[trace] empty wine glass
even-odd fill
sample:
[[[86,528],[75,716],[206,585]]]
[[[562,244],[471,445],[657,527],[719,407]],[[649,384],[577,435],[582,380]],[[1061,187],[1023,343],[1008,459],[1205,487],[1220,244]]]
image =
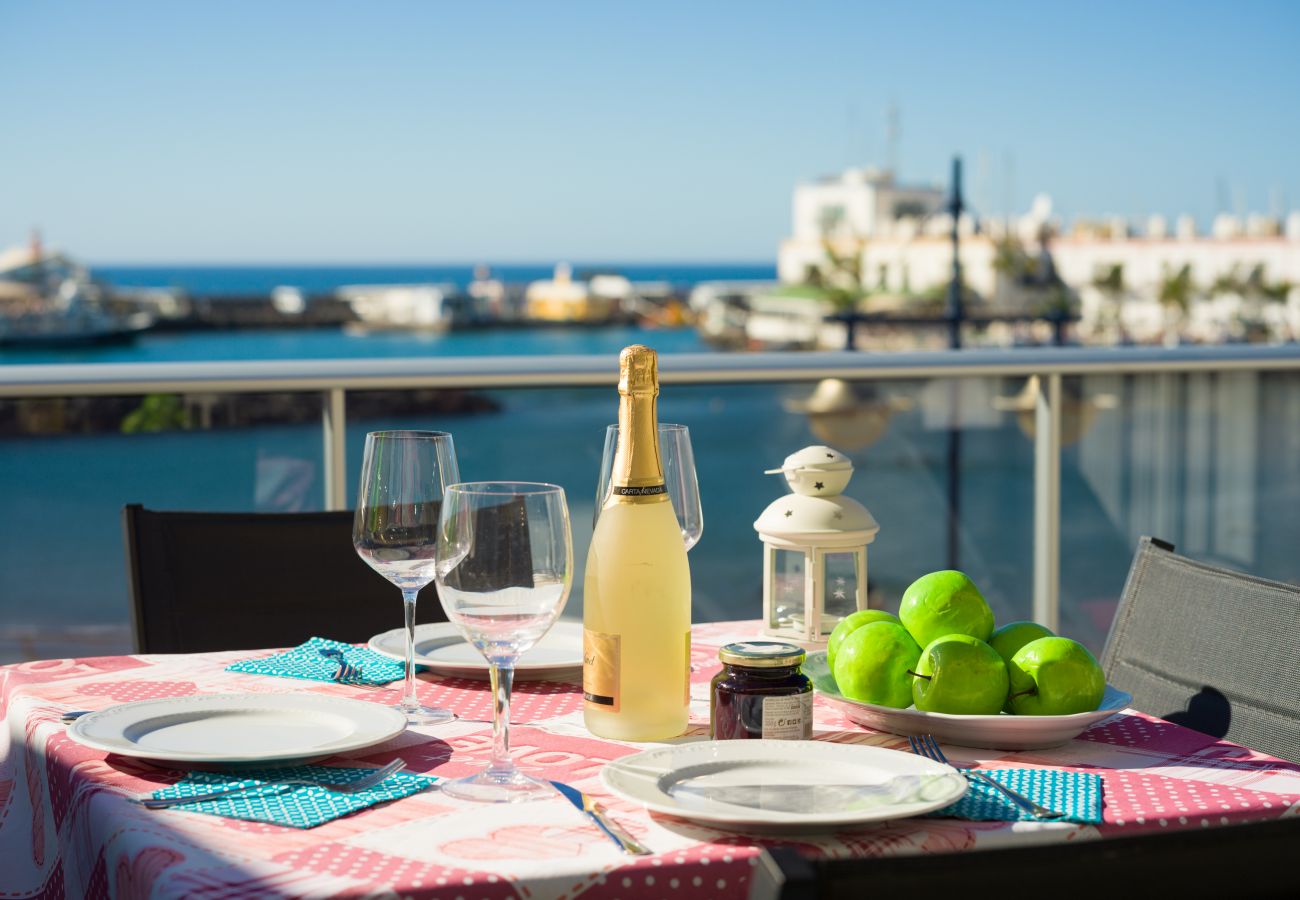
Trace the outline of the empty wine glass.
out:
[[[488,660],[494,701],[492,757],[487,769],[472,776],[442,783],[442,792],[463,799],[493,802],[513,802],[554,795],[550,784],[519,772],[509,756],[510,698],[515,662],[548,631],[561,612],[571,590],[573,555],[569,515],[563,488],[549,484],[502,482],[453,484],[447,488],[439,525],[437,579],[440,599],[449,619]]]
[[[660,423],[658,429],[661,459],[665,478],[665,484],[688,551],[700,540],[703,528],[703,516],[690,436],[687,425]],[[619,428],[617,424],[607,426],[600,470],[593,522],[593,528],[611,489],[610,481]]]
[[[414,634],[417,594],[435,578],[438,517],[446,484],[460,480],[452,436],[443,432],[417,431],[386,431],[367,434],[352,538],[356,551],[372,568],[401,589],[405,611],[405,677],[402,701],[397,706],[411,724],[434,724],[456,718],[450,710],[421,706],[417,699],[414,657]]]

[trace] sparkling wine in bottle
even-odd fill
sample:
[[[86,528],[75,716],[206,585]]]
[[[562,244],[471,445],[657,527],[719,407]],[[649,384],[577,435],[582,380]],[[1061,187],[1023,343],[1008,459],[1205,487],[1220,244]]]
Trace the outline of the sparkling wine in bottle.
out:
[[[596,523],[584,576],[584,715],[587,728],[595,735],[616,740],[647,741],[668,739],[684,733],[688,721],[691,589],[686,547],[666,489],[659,449],[656,409],[658,390],[657,355],[651,348],[633,344],[620,353],[619,429],[609,493]]]

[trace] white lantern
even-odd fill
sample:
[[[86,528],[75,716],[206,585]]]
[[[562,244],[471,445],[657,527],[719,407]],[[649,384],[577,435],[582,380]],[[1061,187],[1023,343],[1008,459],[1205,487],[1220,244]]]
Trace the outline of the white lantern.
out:
[[[764,545],[764,632],[815,648],[823,645],[838,621],[856,610],[867,608],[867,547],[879,532],[879,525],[864,505],[842,494],[854,470],[849,457],[827,446],[810,446],[787,457],[780,469],[767,470],[767,474],[782,473],[793,492],[771,503],[753,524]]]

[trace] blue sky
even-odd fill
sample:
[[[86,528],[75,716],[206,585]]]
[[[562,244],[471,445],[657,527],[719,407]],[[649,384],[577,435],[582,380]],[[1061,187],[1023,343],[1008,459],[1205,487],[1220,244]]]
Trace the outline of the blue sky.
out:
[[[1190,212],[1207,221],[1225,195],[1230,209],[1300,208],[1300,2],[644,3],[23,2],[0,2],[0,82],[5,100],[0,158],[0,246],[19,242],[38,224],[49,242],[95,262],[346,262],[770,260],[789,227],[790,188],[801,180],[886,158],[885,111],[892,102],[901,111],[900,170],[906,180],[943,181],[954,152],[965,156],[970,198],[984,213],[1000,213],[1009,191],[1022,209],[1039,190],[1051,193],[1065,216]]]

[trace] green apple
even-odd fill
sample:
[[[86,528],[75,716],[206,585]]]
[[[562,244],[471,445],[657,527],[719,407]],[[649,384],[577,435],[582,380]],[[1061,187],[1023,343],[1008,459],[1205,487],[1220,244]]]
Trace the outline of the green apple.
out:
[[[911,677],[908,673],[917,663],[922,650],[902,625],[887,621],[876,621],[864,625],[851,632],[840,644],[832,672],[840,692],[846,697],[864,702],[897,708],[906,708],[912,704]]]
[[[1007,665],[1016,652],[1027,643],[1043,637],[1051,637],[1055,634],[1045,626],[1029,621],[1017,621],[998,627],[987,641],[999,654]]]
[[[912,694],[917,710],[952,714],[995,715],[1001,711],[1008,694],[1008,675],[1006,665],[996,650],[985,642],[965,634],[951,634],[937,638],[924,648],[913,674]]]
[[[982,641],[988,641],[994,627],[994,616],[979,590],[964,573],[953,570],[944,570],[925,575],[913,582],[904,593],[899,612],[900,621],[920,646],[926,646],[936,638],[955,633],[968,635]]]
[[[1086,647],[1070,639],[1053,636],[1036,639],[1021,647],[1013,656],[1008,666],[1011,711],[1019,715],[1068,715],[1097,709],[1105,692],[1105,676],[1094,656]]]
[[[829,638],[827,648],[827,666],[833,672],[835,659],[840,645],[849,634],[865,624],[877,621],[886,621],[901,625],[899,618],[882,610],[872,609],[864,609],[855,611],[840,621],[833,630]]]

